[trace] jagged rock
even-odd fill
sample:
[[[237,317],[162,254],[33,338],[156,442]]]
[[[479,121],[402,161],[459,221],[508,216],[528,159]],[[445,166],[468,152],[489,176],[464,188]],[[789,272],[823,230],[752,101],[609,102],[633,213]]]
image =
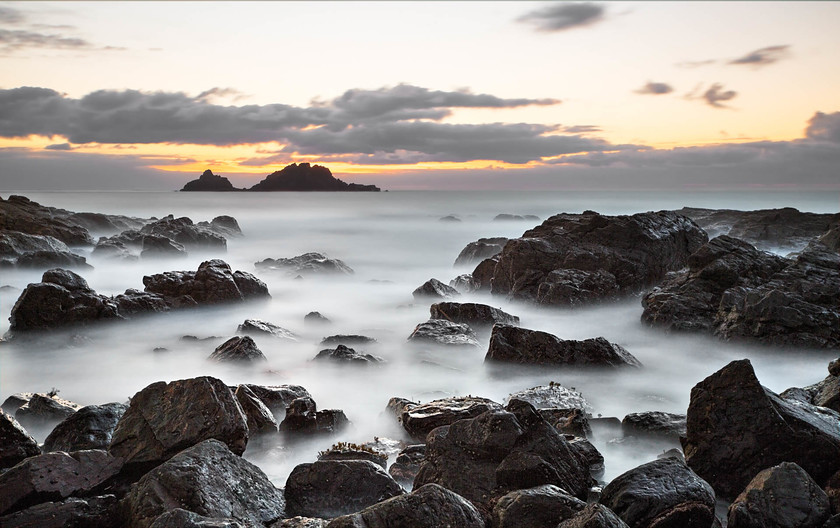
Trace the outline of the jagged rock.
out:
[[[729,507],[728,514],[728,528],[762,528],[768,526],[783,528],[822,528],[830,515],[829,499],[823,491],[805,471],[794,463],[786,462],[759,472]]]
[[[237,336],[231,338],[217,347],[209,357],[210,360],[218,362],[237,362],[242,363],[258,361],[266,361],[266,358],[251,337],[247,336]]]
[[[462,274],[453,279],[449,281],[449,286],[453,288],[460,293],[468,293],[476,290],[476,286],[470,273]]]
[[[519,317],[507,313],[499,309],[484,304],[472,303],[440,302],[430,305],[430,319],[443,319],[458,323],[466,324],[475,330],[490,329],[494,324],[519,325]]]
[[[113,494],[93,497],[83,498],[72,497],[60,502],[48,502],[36,505],[8,515],[0,517],[0,526],[7,528],[91,528],[120,526],[119,511],[117,498]]]
[[[419,403],[400,397],[391,397],[386,406],[385,413],[394,417],[401,425],[403,412],[419,405]]]
[[[492,330],[489,347],[484,361],[506,362],[523,364],[610,367],[641,367],[641,363],[623,347],[609,342],[602,337],[581,341],[563,340],[549,333],[502,324],[496,324]]]
[[[51,236],[46,235],[35,235],[9,230],[0,230],[0,257],[11,259],[15,259],[24,254],[34,252],[45,252],[62,254],[71,252],[70,248],[63,242]]]
[[[0,470],[14,466],[26,458],[38,455],[41,453],[37,443],[21,425],[16,421],[14,417],[8,414],[4,411],[0,411]]]
[[[292,401],[286,409],[285,417],[278,427],[280,432],[293,437],[329,434],[341,431],[350,423],[342,410],[330,409],[318,411],[314,400],[310,397],[302,397]]]
[[[46,394],[38,393],[33,395],[27,403],[19,408],[15,413],[15,418],[24,427],[30,430],[50,430],[59,423],[72,415],[82,407],[79,404],[60,398],[52,394]]]
[[[146,292],[159,294],[176,306],[183,304],[212,304],[269,298],[267,286],[251,274],[240,271],[232,272],[230,266],[222,260],[214,259],[202,263],[195,272],[189,271],[173,271],[142,277]]]
[[[317,518],[304,517],[300,516],[296,516],[291,518],[278,521],[270,526],[270,528],[325,528],[329,522],[328,520]]]
[[[171,309],[171,305],[163,296],[152,293],[144,292],[134,289],[127,289],[124,293],[118,295],[113,298],[114,303],[116,303],[120,316],[128,318],[138,315],[167,312]]]
[[[523,215],[504,213],[496,215],[493,219],[495,221],[522,221],[526,220],[531,221],[538,221],[541,219],[535,215]]]
[[[339,334],[326,337],[320,342],[320,346],[326,346],[343,345],[347,346],[352,345],[367,345],[376,344],[377,340],[368,336],[347,334]]]
[[[812,406],[806,403],[784,400],[768,389],[760,386],[749,359],[732,362],[696,385],[692,390],[687,415],[687,432],[683,447],[688,465],[715,488],[719,496],[730,499],[735,497],[759,471],[785,461],[798,463],[821,486],[840,468],[840,431],[837,426],[840,415],[827,409]]]
[[[470,396],[439,399],[422,404],[414,404],[410,402],[402,405],[402,410],[399,416],[399,421],[410,436],[420,441],[424,441],[429,432],[438,427],[449,425],[459,420],[476,417],[490,410],[500,410],[502,405],[485,398]]]
[[[142,250],[140,256],[142,258],[175,257],[185,257],[188,255],[184,246],[164,236],[158,235],[144,235],[142,241]]]
[[[513,393],[508,398],[508,403],[517,400],[527,402],[538,410],[547,409],[577,409],[588,413],[592,411],[592,408],[580,392],[564,387],[557,383],[552,382],[548,385],[534,387]]]
[[[590,441],[583,437],[561,433],[569,441],[569,445],[581,456],[588,461],[591,474],[599,478],[603,475],[605,468],[604,464],[605,460],[603,456],[594,445]]]
[[[418,444],[408,446],[401,451],[397,456],[394,462],[388,469],[389,474],[399,483],[410,488],[413,484],[415,478],[425,457],[425,452],[426,448],[425,444]]]
[[[679,442],[679,438],[686,435],[686,416],[682,414],[677,414],[658,411],[646,411],[648,412],[631,413],[625,416],[622,422],[622,431],[625,436],[637,436],[651,438],[660,438]]]
[[[475,264],[485,259],[491,258],[499,254],[509,239],[504,237],[494,237],[492,238],[481,238],[476,241],[469,243],[458,255],[454,263],[455,266]]]
[[[479,346],[479,343],[473,330],[466,324],[455,323],[447,320],[439,319],[431,319],[423,323],[418,324],[408,338],[408,341],[420,344],[430,344],[446,346]]]
[[[304,325],[327,325],[333,322],[328,318],[316,311],[307,313],[304,319]]]
[[[323,166],[306,163],[297,164],[293,163],[280,170],[270,174],[263,180],[250,188],[249,191],[356,191],[380,192],[378,186],[352,183],[347,183],[334,177],[329,169]]]
[[[456,289],[447,285],[436,279],[433,278],[417,288],[413,291],[413,296],[415,299],[436,298],[445,299],[459,296],[460,294]]]
[[[288,385],[266,386],[250,384],[244,385],[250,390],[263,402],[279,421],[285,416],[286,408],[295,400],[299,398],[311,398],[310,394],[304,387],[296,385]]]
[[[247,385],[238,385],[235,390],[234,395],[239,403],[246,417],[248,428],[249,438],[252,439],[258,435],[273,433],[278,432],[278,424],[272,413],[269,409],[254,393]]]
[[[211,191],[215,192],[226,191],[237,191],[227,178],[213,174],[211,170],[207,169],[201,175],[198,179],[189,181],[181,190],[181,192],[196,191]]]
[[[802,388],[792,388],[787,390],[780,394],[781,398],[797,400],[813,405],[824,407],[840,412],[840,377],[831,374],[818,383]]]
[[[68,219],[71,212],[43,206],[23,196],[11,195],[6,200],[0,199],[0,231],[15,231],[33,235],[51,236],[70,246],[83,246],[92,245],[93,241],[87,229]]]
[[[149,528],[257,528],[256,525],[249,523],[244,523],[232,518],[207,517],[179,508],[167,511],[157,517]]]
[[[237,333],[247,335],[269,335],[275,337],[292,341],[298,341],[298,336],[292,332],[286,329],[269,322],[253,319],[247,319],[237,327]]]
[[[42,454],[28,458],[0,475],[0,514],[7,514],[40,503],[64,499],[72,495],[93,493],[118,474],[122,466],[122,460],[113,457],[103,450],[86,450],[69,453],[63,452]]]
[[[332,259],[323,254],[314,252],[310,252],[295,257],[274,259],[268,258],[254,264],[258,270],[267,271],[282,271],[291,277],[299,276],[322,275],[350,275],[354,274],[354,270],[340,260],[336,259]]]
[[[244,236],[236,219],[227,215],[222,215],[214,218],[208,223],[204,221],[195,225],[209,230],[224,237],[239,237]]]
[[[486,291],[488,292],[492,290],[492,284],[496,266],[501,256],[497,255],[493,257],[483,260],[476,266],[471,275],[472,279],[472,289],[475,291]]]
[[[87,212],[72,212],[67,217],[68,220],[85,228],[92,233],[118,233],[122,231],[141,228],[151,220],[121,215],[111,215],[99,213]]]
[[[538,409],[541,416],[557,430],[561,434],[584,438],[592,437],[592,430],[587,417],[584,411],[578,408],[567,409],[551,408]]]
[[[382,358],[368,354],[359,353],[354,350],[343,345],[339,345],[334,349],[328,349],[322,350],[315,356],[314,360],[319,361],[329,361],[335,363],[351,363],[355,365],[373,365],[385,362]]]
[[[287,514],[330,518],[353,513],[392,497],[405,493],[399,484],[378,465],[366,460],[324,460],[296,466],[286,481],[285,494]]]
[[[646,463],[617,477],[605,487],[599,501],[614,512],[632,528],[709,528],[714,520],[715,494],[711,486],[682,462],[673,458],[665,458]]]
[[[251,523],[258,526],[262,526],[284,516],[285,503],[282,494],[259,468],[231,452],[225,444],[215,439],[208,439],[178,453],[167,461],[144,475],[132,488],[125,501],[130,517],[129,528],[144,528],[150,526],[158,516],[166,511],[179,507],[203,516],[235,519],[245,524]]]
[[[68,251],[66,252],[44,251],[34,251],[21,254],[16,261],[17,268],[43,269],[56,267],[82,269],[92,269],[92,266],[88,265],[85,258]]]
[[[34,394],[35,393],[15,393],[6,398],[0,407],[6,413],[13,416],[18,409],[30,401]]]
[[[191,219],[186,217],[176,218],[171,214],[161,219],[148,223],[139,230],[142,235],[155,235],[167,238],[183,246],[188,250],[226,250],[227,244],[225,237],[215,233],[212,229],[194,224]]]
[[[521,238],[511,240],[506,244],[492,273],[492,293],[549,305],[569,306],[597,300],[610,299],[637,292],[661,280],[667,272],[682,268],[690,255],[708,240],[706,234],[689,219],[668,211],[641,213],[630,216],[605,216],[589,211],[583,214],[561,214],[553,216],[538,226],[525,232]],[[472,277],[478,277],[478,267]]]
[[[326,528],[381,528],[390,527],[413,528],[440,528],[444,527],[473,528],[484,528],[485,524],[480,514],[466,499],[436,484],[429,484],[416,489],[411,493],[392,498],[364,509],[357,513],[337,518],[328,524]]]
[[[126,464],[141,467],[154,466],[168,459],[180,451],[210,438],[222,441],[236,454],[240,455],[244,452],[248,438],[248,429],[246,416],[230,389],[220,380],[206,376],[170,382],[155,382],[133,396],[129,406],[118,423],[113,435],[109,451],[113,455],[123,458]]]
[[[109,238],[101,237],[92,251],[91,256],[93,257],[118,260],[135,261],[140,257],[131,251],[127,245],[121,240]]]
[[[562,522],[557,528],[629,528],[627,524],[613,512],[609,508],[598,503],[593,503],[588,505],[574,516],[567,520]]]
[[[493,508],[491,522],[492,528],[556,528],[559,523],[572,517],[586,506],[585,502],[569,495],[555,485],[543,485],[533,488],[512,491],[501,498]]]
[[[373,449],[358,445],[341,442],[332,446],[326,451],[319,452],[317,459],[320,461],[332,461],[363,460],[368,461],[380,466],[384,471],[387,467],[388,455]]]
[[[94,449],[107,449],[110,444],[115,427],[127,408],[125,404],[115,403],[100,405],[94,405],[83,407],[69,416],[57,425],[47,437],[44,442],[44,452],[63,451],[67,452]]]

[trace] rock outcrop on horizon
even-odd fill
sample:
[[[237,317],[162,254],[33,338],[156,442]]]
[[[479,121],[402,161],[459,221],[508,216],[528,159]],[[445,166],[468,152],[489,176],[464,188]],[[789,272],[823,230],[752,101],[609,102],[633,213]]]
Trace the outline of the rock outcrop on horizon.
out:
[[[268,175],[265,179],[248,189],[248,191],[359,191],[377,192],[381,190],[377,186],[352,183],[347,183],[334,177],[329,169],[323,166],[304,163],[297,164],[293,163],[280,170]]]
[[[214,192],[237,191],[242,190],[233,187],[231,183],[227,178],[214,174],[208,168],[198,179],[188,182],[181,190],[181,192],[195,191]]]

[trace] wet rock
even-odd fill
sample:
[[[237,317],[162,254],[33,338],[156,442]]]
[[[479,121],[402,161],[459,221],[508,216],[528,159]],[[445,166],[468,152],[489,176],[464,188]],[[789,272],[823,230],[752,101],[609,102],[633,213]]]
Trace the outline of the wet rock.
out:
[[[570,340],[563,340],[549,333],[521,328],[509,325],[498,324],[493,327],[485,361],[540,365],[557,365],[599,367],[641,367],[641,363],[623,347],[609,342],[602,337],[582,341]]]
[[[259,435],[274,433],[278,432],[278,424],[272,413],[269,409],[254,393],[247,385],[238,385],[235,390],[234,395],[241,407],[246,417],[248,428],[249,440]]]
[[[251,384],[244,385],[250,390],[263,402],[279,421],[285,416],[286,408],[295,400],[299,398],[311,398],[310,394],[304,387],[296,385],[286,385],[266,386]]]
[[[828,369],[831,376],[840,376],[840,358],[833,360],[829,363]]]
[[[245,524],[264,525],[284,516],[284,501],[282,493],[273,486],[265,474],[257,467],[230,451],[224,443],[214,439],[209,439],[182,451],[146,474],[133,486],[125,501],[130,517],[130,528],[149,527],[158,516],[169,510],[179,507],[203,516],[214,518],[232,518]]]
[[[86,229],[75,222],[67,218],[71,212],[43,206],[23,196],[11,195],[6,200],[0,199],[0,231],[15,231],[33,235],[50,236],[70,246],[81,246],[92,245],[93,241]]]
[[[495,268],[499,261],[500,257],[498,254],[497,256],[483,260],[478,264],[471,274],[472,280],[472,289],[475,291],[491,291]]]
[[[830,477],[825,487],[825,491],[829,499],[832,513],[836,514],[840,513],[840,471],[839,471]]]
[[[590,441],[583,437],[564,434],[564,437],[569,441],[569,445],[581,456],[586,459],[589,464],[590,473],[595,477],[599,478],[603,475],[605,468],[604,464],[605,460],[603,456],[594,445]]]
[[[649,412],[631,413],[626,415],[622,421],[622,431],[625,436],[636,436],[650,438],[659,438],[678,442],[681,437],[685,436],[686,432],[686,416],[682,414],[677,414],[658,411],[647,411]]]
[[[629,528],[627,524],[606,506],[598,503],[593,503],[588,505],[582,510],[569,519],[560,523],[557,528]]]
[[[325,528],[329,522],[328,520],[317,518],[304,517],[300,516],[296,516],[291,518],[278,521],[270,526],[270,528]]]
[[[585,502],[569,495],[555,485],[544,485],[532,488],[512,491],[501,498],[494,506],[490,525],[494,528],[556,528],[559,523],[572,517],[586,506]]]
[[[299,464],[289,475],[285,488],[286,509],[289,515],[296,515],[331,518],[352,513],[392,497],[404,494],[403,489],[378,465],[366,460],[324,460],[313,463]]]
[[[433,278],[417,288],[413,291],[413,296],[415,299],[422,300],[428,298],[440,298],[442,299],[456,297],[460,295],[458,291],[436,279]]]
[[[92,269],[92,266],[88,265],[85,258],[70,252],[36,251],[24,253],[17,258],[16,265],[19,268],[42,269],[57,267],[81,269]]]
[[[399,483],[411,489],[415,478],[425,457],[425,453],[426,447],[424,443],[408,446],[399,453],[394,462],[388,469],[389,474]]]
[[[391,397],[386,405],[385,414],[394,416],[401,425],[402,419],[403,412],[419,405],[419,403],[400,397]]]
[[[728,512],[728,528],[762,528],[768,526],[783,528],[821,528],[830,516],[829,499],[823,491],[805,471],[794,463],[787,462],[764,470],[757,474],[730,506]]]
[[[760,385],[748,359],[732,362],[696,385],[692,390],[687,416],[687,433],[683,446],[688,465],[713,486],[719,496],[732,499],[739,494],[759,471],[785,461],[798,463],[821,486],[840,468],[840,431],[837,427],[840,415],[827,409],[812,406],[806,403],[787,401]]]
[[[214,259],[202,263],[196,271],[174,271],[143,277],[146,292],[160,294],[175,306],[195,304],[205,305],[270,298],[267,287],[264,283],[249,273],[240,271],[232,272],[230,266],[222,260]]]
[[[203,172],[199,178],[188,182],[181,190],[181,192],[196,191],[212,192],[237,191],[227,178],[215,174],[208,169]]]
[[[357,513],[337,518],[328,524],[327,528],[376,528],[385,527],[430,528],[452,527],[465,528],[484,528],[485,524],[480,514],[467,500],[453,492],[435,484],[429,484],[416,489],[411,493],[392,498],[364,509]]]
[[[117,424],[109,451],[113,455],[123,458],[126,464],[146,468],[159,464],[181,451],[207,439],[216,439],[227,445],[235,454],[240,455],[244,452],[248,438],[248,429],[246,416],[230,389],[220,380],[206,376],[167,383],[158,381],[146,387],[131,398],[130,405]]]
[[[510,240],[501,253],[492,273],[492,293],[549,305],[570,306],[597,300],[610,299],[637,292],[660,281],[667,272],[683,268],[689,256],[708,240],[706,234],[689,219],[671,212],[650,212],[627,216],[605,216],[589,211],[583,214],[561,214],[553,216],[538,226],[525,232],[521,238]]]
[[[430,305],[430,319],[443,319],[458,323],[466,324],[475,330],[489,329],[495,324],[501,324],[519,326],[519,317],[507,313],[499,309],[483,304],[471,303],[441,302]]]
[[[247,524],[231,518],[207,517],[180,508],[176,508],[165,512],[156,518],[149,528],[255,528],[255,525],[248,523]]]
[[[317,411],[317,407],[312,397],[303,397],[292,401],[286,409],[285,417],[279,426],[279,431],[289,437],[293,437],[329,434],[341,431],[350,423],[343,411],[335,409]]]
[[[256,361],[266,361],[266,358],[256,345],[252,338],[248,336],[237,336],[231,338],[217,347],[209,357],[210,360],[218,362],[227,362],[248,363]]]
[[[474,291],[476,288],[471,274],[467,273],[468,274],[462,274],[453,279],[449,281],[449,286],[453,288],[460,293],[468,293]]]
[[[258,270],[265,271],[281,271],[290,277],[298,275],[304,276],[317,275],[353,275],[355,271],[342,261],[337,259],[332,259],[323,254],[314,252],[310,252],[295,257],[274,259],[268,258],[254,264]]]
[[[457,266],[475,264],[485,259],[491,258],[499,254],[509,239],[504,237],[495,237],[491,238],[481,238],[474,242],[470,242],[459,254],[455,261],[454,265]]]
[[[566,435],[570,435],[582,438],[587,438],[592,436],[592,430],[589,424],[588,418],[583,410],[577,408],[569,409],[546,408],[544,409],[538,409],[539,414],[560,433]]]
[[[142,258],[161,258],[184,257],[188,256],[187,252],[184,246],[164,236],[156,235],[144,235],[142,241],[142,250],[140,256]]]
[[[191,219],[186,217],[175,218],[171,214],[161,219],[147,224],[140,229],[140,233],[144,235],[154,235],[167,238],[176,243],[180,244],[188,250],[226,250],[226,239],[222,236],[203,226],[195,225]]]
[[[298,341],[298,336],[292,332],[286,329],[269,322],[253,319],[247,319],[237,327],[237,333],[247,335],[267,335],[291,341]]]
[[[26,458],[42,454],[37,443],[25,429],[19,424],[15,418],[4,411],[0,411],[0,470],[14,466]]]
[[[368,336],[348,334],[339,334],[326,337],[320,342],[320,346],[328,346],[343,345],[347,346],[358,345],[370,345],[378,343],[376,339]]]
[[[502,405],[485,398],[470,396],[439,399],[422,404],[414,404],[410,402],[402,406],[402,411],[399,417],[399,421],[410,436],[420,441],[424,441],[429,432],[438,427],[449,425],[459,420],[476,417],[490,410],[500,410]]]
[[[840,377],[834,375],[830,375],[818,383],[802,388],[790,388],[779,395],[786,400],[796,400],[821,407],[825,407],[840,413]]]
[[[7,528],[91,528],[120,526],[119,511],[117,498],[113,495],[100,496],[83,498],[72,497],[60,502],[48,502],[36,505],[8,515],[0,517],[0,526]]]
[[[16,411],[30,400],[35,393],[16,393],[11,395],[4,401],[0,407],[6,413],[13,416]]]
[[[139,256],[135,254],[131,250],[123,241],[118,239],[101,237],[92,251],[91,256],[98,258],[118,260],[133,261],[138,260]]]
[[[69,416],[57,425],[47,437],[44,443],[44,452],[63,451],[67,452],[94,449],[107,449],[110,444],[115,427],[127,408],[125,404],[115,403],[100,405],[85,406]]]
[[[70,248],[63,242],[51,236],[26,234],[18,231],[0,230],[0,257],[8,259],[14,260],[23,255],[29,253],[38,252],[62,254],[71,252]]]
[[[214,218],[209,222],[199,222],[197,226],[205,228],[215,233],[225,237],[239,237],[244,236],[236,219],[227,215],[222,215]]]
[[[666,458],[647,463],[633,469],[617,477],[604,488],[599,502],[612,510],[630,526],[636,528],[709,528],[714,520],[715,494],[711,486],[680,461],[672,458]]]
[[[347,363],[357,365],[373,365],[385,362],[382,358],[368,354],[359,353],[354,350],[343,345],[339,345],[334,349],[328,349],[322,350],[315,356],[314,360],[319,361],[327,361],[335,363]]]
[[[325,451],[319,452],[318,457],[319,462],[329,460],[333,461],[352,460],[365,460],[373,463],[385,470],[387,465],[388,455],[363,445],[344,442],[340,442],[335,444]]]
[[[113,299],[117,306],[119,314],[123,317],[130,318],[134,316],[139,315],[167,312],[172,308],[164,297],[156,294],[141,291],[134,289],[127,289],[124,293],[116,296]]]
[[[408,336],[408,341],[419,344],[430,344],[446,346],[480,346],[474,331],[468,325],[449,321],[441,319],[431,319],[428,321],[417,325],[412,333]]]
[[[109,455],[103,450],[87,450],[70,453],[61,452],[44,454],[28,458],[0,475],[0,514],[6,514],[44,502],[62,500],[70,496],[93,493],[118,474],[122,466],[122,461]]]
[[[122,231],[141,228],[152,220],[135,217],[130,217],[122,215],[109,215],[100,213],[86,212],[73,212],[68,215],[67,219],[89,230],[90,232],[100,234],[109,234],[118,233]]]
[[[316,311],[307,313],[304,319],[304,324],[308,326],[311,325],[328,325],[333,322],[328,318]]]
[[[15,418],[24,427],[30,430],[50,430],[59,423],[72,415],[81,408],[79,404],[62,399],[51,393],[45,394],[37,393],[24,405],[17,409],[15,413]]]
[[[534,387],[513,393],[508,398],[508,402],[512,402],[517,400],[527,402],[538,410],[547,409],[578,409],[587,413],[591,412],[592,408],[580,392],[564,387],[557,383],[552,382],[548,385]]]

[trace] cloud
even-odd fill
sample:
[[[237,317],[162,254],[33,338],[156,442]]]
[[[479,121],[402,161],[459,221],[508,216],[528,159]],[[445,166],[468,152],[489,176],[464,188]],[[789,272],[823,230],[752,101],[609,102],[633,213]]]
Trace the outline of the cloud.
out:
[[[570,126],[563,127],[563,131],[568,133],[577,134],[582,134],[602,131],[601,127],[593,125],[576,125]]]
[[[12,25],[17,24],[24,23],[25,17],[21,11],[16,9],[4,6],[0,6],[0,23]]]
[[[808,122],[808,126],[805,132],[807,138],[815,140],[831,142],[840,144],[840,112],[835,112],[830,114],[826,114],[821,112],[816,112]]]
[[[67,151],[72,150],[72,146],[68,143],[61,143],[57,144],[52,144],[45,147],[43,147],[47,150],[52,150]]]
[[[558,32],[580,27],[590,26],[604,19],[605,9],[603,5],[588,2],[584,3],[574,3],[558,2],[551,6],[533,11],[520,17],[517,21],[535,25],[539,31],[548,32]]]
[[[201,101],[212,101],[218,99],[230,99],[235,102],[247,98],[248,96],[242,92],[236,89],[228,87],[226,88],[214,87],[199,94],[195,99]]]
[[[730,90],[723,91],[723,85],[719,83],[715,83],[707,90],[703,93],[702,97],[706,102],[709,105],[716,108],[727,108],[729,107],[721,103],[724,101],[728,101],[733,99],[737,96],[737,92]]]
[[[641,94],[660,95],[666,94],[670,93],[674,91],[673,87],[666,83],[656,82],[648,82],[642,87],[636,90],[635,93]]]
[[[683,61],[675,64],[677,67],[686,68],[696,68],[710,65],[716,63],[717,61],[713,59],[707,59],[709,60],[693,61]]]
[[[786,57],[788,53],[789,45],[779,45],[775,46],[771,46],[755,50],[737,59],[732,60],[727,64],[734,65],[750,65],[756,67],[760,67],[775,63]]]
[[[40,33],[24,30],[9,30],[0,28],[0,52],[12,52],[27,48],[74,49],[86,49],[93,48],[92,44],[84,39],[72,37],[67,37],[56,34],[48,34]]]

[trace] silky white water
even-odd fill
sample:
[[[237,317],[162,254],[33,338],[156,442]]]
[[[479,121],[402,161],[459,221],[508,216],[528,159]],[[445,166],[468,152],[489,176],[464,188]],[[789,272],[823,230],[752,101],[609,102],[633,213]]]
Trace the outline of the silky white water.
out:
[[[602,336],[625,347],[645,365],[641,370],[583,372],[561,368],[485,367],[486,336],[478,350],[422,349],[405,343],[414,326],[428,319],[430,301],[415,301],[410,292],[432,277],[444,282],[473,269],[452,267],[456,256],[469,241],[492,236],[518,237],[535,221],[492,221],[498,213],[533,214],[543,219],[555,213],[594,210],[604,214],[624,214],[685,206],[746,209],[789,206],[812,212],[837,212],[837,195],[781,192],[747,193],[515,192],[385,192],[369,193],[20,193],[41,204],[69,209],[144,217],[187,216],[196,222],[224,214],[236,217],[245,236],[229,239],[227,252],[192,254],[187,258],[123,263],[87,257],[94,269],[78,271],[98,293],[113,295],[130,288],[143,289],[142,276],[169,270],[194,270],[203,259],[222,258],[234,269],[252,272],[268,284],[272,299],[264,302],[167,313],[58,335],[48,340],[0,343],[0,400],[16,392],[44,392],[57,388],[60,396],[84,405],[124,401],[152,382],[208,375],[219,377],[227,383],[296,384],[307,388],[320,408],[342,408],[354,425],[339,435],[264,453],[251,450],[245,453],[281,487],[294,465],[314,460],[319,451],[338,441],[365,442],[377,437],[404,438],[393,417],[383,414],[389,397],[400,396],[419,401],[469,393],[502,402],[512,392],[555,381],[582,392],[597,414],[622,418],[626,413],[651,410],[685,413],[692,386],[733,359],[750,358],[762,383],[775,391],[816,382],[826,376],[826,364],[837,354],[811,350],[782,350],[725,343],[711,337],[667,334],[641,325],[639,296],[618,303],[571,309],[539,308],[484,294],[466,294],[457,300],[487,303],[519,316],[523,327],[550,332],[562,338],[579,339]],[[206,357],[247,318],[264,319],[299,334],[299,343],[256,335],[255,342],[267,357],[268,363],[246,368],[212,363]],[[356,274],[341,278],[309,277],[298,281],[277,273],[256,273],[254,263],[265,258],[290,257],[314,250],[344,261]],[[388,360],[381,367],[361,368],[312,362],[322,337],[342,333],[376,337],[378,344],[358,348]],[[596,436],[594,442],[607,459],[604,481],[657,456],[663,446],[615,444]],[[27,283],[39,281],[41,272],[2,270],[0,286],[12,286],[0,292],[0,332],[6,332],[12,304]],[[333,322],[329,327],[304,326],[304,314],[317,310]],[[179,340],[183,335],[216,338],[195,343]],[[453,213],[463,221],[443,222],[438,219]],[[41,442],[47,432],[34,432]]]

